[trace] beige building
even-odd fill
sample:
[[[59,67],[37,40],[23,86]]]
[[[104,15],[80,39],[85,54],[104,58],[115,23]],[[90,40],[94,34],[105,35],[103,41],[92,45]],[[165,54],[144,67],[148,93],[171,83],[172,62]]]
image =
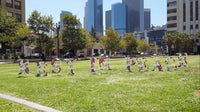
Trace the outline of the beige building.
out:
[[[193,36],[194,38],[195,43],[194,52],[200,51],[200,45],[199,41],[196,37],[196,33],[197,34],[199,30],[200,16],[200,1],[198,0],[167,0],[167,31],[168,33],[176,31],[189,34]]]
[[[7,11],[7,16],[10,17],[14,17],[16,18],[18,22],[23,23],[25,23],[25,0],[0,0],[0,9],[5,9],[3,10]]]
[[[7,16],[10,17],[15,17],[17,21],[17,22],[25,24],[25,0],[0,0],[0,11],[2,8],[2,10],[7,12]],[[5,54],[11,54],[11,50],[10,47],[6,46],[5,43],[1,43],[0,41],[0,55]],[[15,49],[16,54],[21,54],[24,50],[22,46],[21,48],[17,49]]]

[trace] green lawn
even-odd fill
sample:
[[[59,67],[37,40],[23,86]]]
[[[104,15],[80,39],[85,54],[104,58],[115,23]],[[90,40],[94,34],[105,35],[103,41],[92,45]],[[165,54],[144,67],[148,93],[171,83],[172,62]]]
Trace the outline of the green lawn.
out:
[[[126,68],[125,59],[111,59],[111,65],[112,71],[102,70],[104,71],[95,70],[98,72],[94,75],[90,73],[90,61],[77,61],[74,65],[75,76],[69,76],[69,66],[63,63],[61,73],[57,74],[51,74],[47,77],[35,77],[37,68],[36,63],[32,63],[28,66],[33,74],[19,76],[18,73],[19,69],[18,64],[8,64],[0,65],[0,93],[7,94],[19,98],[31,101],[56,109],[67,112],[70,111],[106,111],[111,112],[122,111],[126,112],[133,111],[139,111],[144,112],[155,111],[160,112],[169,111],[176,112],[174,111],[196,112],[200,112],[200,96],[196,95],[195,91],[200,89],[200,77],[199,72],[200,56],[189,56],[188,59],[189,67],[185,68],[181,68],[177,71],[167,72],[169,71],[159,72],[158,70],[154,72],[150,71],[150,72],[139,73],[137,65],[131,66],[132,73],[125,72]],[[152,70],[155,62],[155,58],[148,58],[147,66]],[[159,58],[164,69],[164,61],[167,57],[159,57]],[[179,63],[176,57],[176,63],[170,61],[172,67]],[[98,69],[98,65],[96,61],[96,69]],[[50,64],[48,70],[51,70]],[[0,104],[0,109],[3,107]]]
[[[15,104],[12,103],[4,100],[0,99],[0,112],[33,112],[33,111],[22,106]]]

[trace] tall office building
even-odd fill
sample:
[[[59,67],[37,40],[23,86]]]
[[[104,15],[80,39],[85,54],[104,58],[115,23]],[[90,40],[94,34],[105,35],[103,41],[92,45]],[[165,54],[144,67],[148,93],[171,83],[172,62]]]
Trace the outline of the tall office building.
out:
[[[111,11],[112,15],[111,17],[112,19],[112,28],[117,31],[119,35],[127,33],[126,32],[126,5],[122,3],[115,3],[117,4],[113,4],[112,7],[112,13]]]
[[[144,30],[149,30],[151,25],[151,9],[144,9]]]
[[[64,15],[65,14],[72,15],[72,13],[68,11],[61,11],[60,18],[60,29],[62,30],[64,28],[64,24],[62,20],[62,18]]]
[[[139,32],[143,32],[144,30],[144,0],[122,0],[122,4],[123,3],[127,5],[127,33],[133,32],[135,31]]]
[[[103,0],[89,0],[86,2],[85,11],[84,24],[84,28],[86,29],[88,33],[91,32],[92,27],[94,28],[97,34],[103,35]]]
[[[109,11],[106,11],[106,17],[105,15],[106,25],[106,30],[108,30],[111,26],[112,22],[111,18],[111,14],[112,14],[111,10],[107,10]]]
[[[198,0],[167,0],[167,31],[168,33],[177,31],[180,32],[189,34],[193,36],[193,37],[196,37],[197,32],[199,31],[200,15],[200,1]],[[196,38],[195,38],[194,51],[195,52],[200,51],[200,44],[198,39]]]
[[[0,9],[2,9],[6,11],[7,11],[7,16],[10,17],[15,17],[17,21],[17,22],[24,23],[25,23],[25,0],[0,0]]]

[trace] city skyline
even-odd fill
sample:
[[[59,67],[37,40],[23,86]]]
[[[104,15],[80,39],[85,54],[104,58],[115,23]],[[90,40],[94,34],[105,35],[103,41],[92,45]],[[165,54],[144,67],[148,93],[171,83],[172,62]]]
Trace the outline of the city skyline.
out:
[[[76,15],[80,20],[83,26],[84,20],[84,14],[85,2],[86,4],[87,0],[82,0],[78,2],[77,1],[63,0],[58,1],[60,2],[53,1],[49,2],[46,0],[41,1],[37,0],[32,1],[28,0],[30,1],[26,1],[26,21],[30,15],[34,10],[38,10],[43,15],[50,15],[54,18],[54,22],[56,23],[59,22],[60,18],[60,12],[63,10],[69,11],[73,13],[73,15]],[[150,0],[144,0],[144,8],[150,8],[152,17],[151,18],[151,24],[156,25],[154,26],[160,25],[158,26],[165,25],[167,22],[166,18],[167,16],[166,11],[166,7],[167,1],[165,0],[154,0],[153,2]],[[103,7],[103,26],[105,31],[105,11],[110,10],[111,10],[111,8],[112,4],[119,3],[123,2],[121,1],[123,0],[110,0],[105,2],[105,0],[104,0]],[[38,7],[35,7],[36,6]]]

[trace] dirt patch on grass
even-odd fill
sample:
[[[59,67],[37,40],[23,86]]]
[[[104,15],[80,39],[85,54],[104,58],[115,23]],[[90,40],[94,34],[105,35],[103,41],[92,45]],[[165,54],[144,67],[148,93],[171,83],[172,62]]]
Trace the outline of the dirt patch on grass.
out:
[[[111,76],[106,78],[108,84],[113,83],[118,83],[124,80],[125,79],[121,77],[117,77]]]
[[[113,96],[116,98],[121,98],[125,97],[125,95],[120,93],[116,94]]]
[[[200,96],[200,90],[196,90],[195,93],[196,95]]]

